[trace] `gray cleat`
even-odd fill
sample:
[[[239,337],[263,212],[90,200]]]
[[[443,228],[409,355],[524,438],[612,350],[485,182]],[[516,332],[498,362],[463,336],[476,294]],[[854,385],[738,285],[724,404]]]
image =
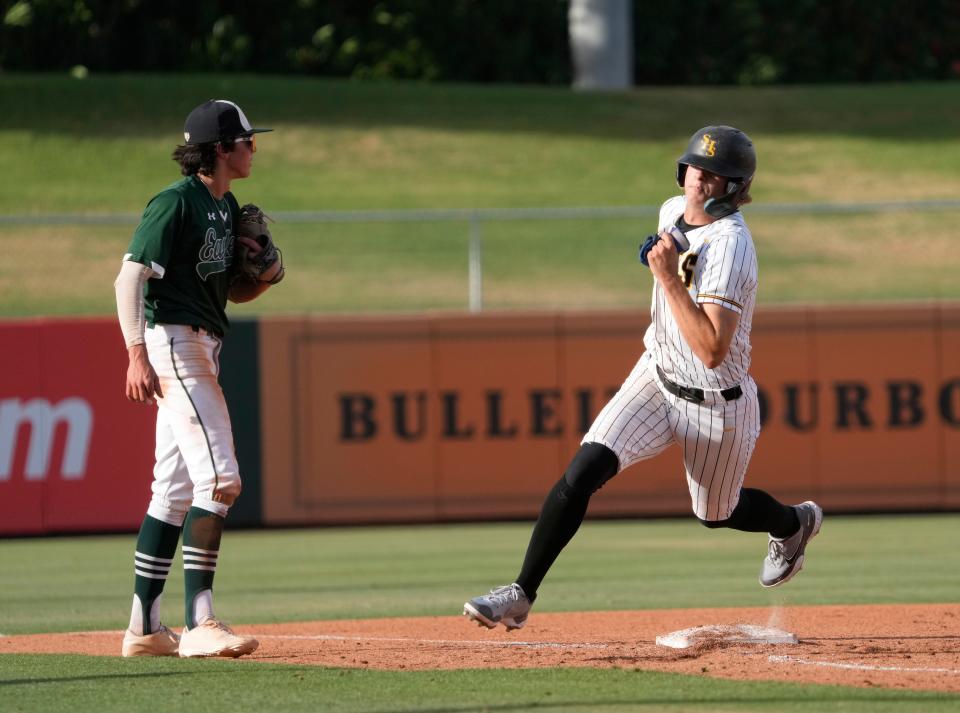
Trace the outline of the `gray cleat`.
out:
[[[761,585],[768,588],[778,586],[790,580],[803,567],[805,547],[820,532],[823,516],[822,509],[811,500],[795,506],[800,523],[800,529],[792,536],[781,539],[769,537],[768,554],[764,561],[759,580]]]
[[[518,584],[514,583],[509,585],[496,587],[487,594],[473,598],[464,604],[463,614],[479,624],[491,629],[495,628],[501,622],[508,630],[519,629],[525,625],[532,603]]]

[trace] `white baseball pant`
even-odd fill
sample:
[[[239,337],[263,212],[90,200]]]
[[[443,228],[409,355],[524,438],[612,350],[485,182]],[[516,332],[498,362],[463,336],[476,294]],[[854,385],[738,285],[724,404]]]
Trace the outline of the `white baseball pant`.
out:
[[[152,497],[148,512],[150,516],[176,526],[181,525],[191,505],[224,516],[240,492],[241,485],[230,419],[223,393],[218,381],[221,340],[205,330],[183,325],[159,324],[145,330],[145,339],[150,360],[158,376],[164,397],[157,399],[156,446]]]
[[[741,384],[743,394],[737,400],[727,401],[716,391],[705,391],[705,403],[696,404],[669,393],[656,372],[656,364],[650,352],[645,352],[615,396],[605,406],[583,438],[581,443],[596,442],[610,448],[618,457],[620,470],[661,453],[674,443],[680,445],[683,451],[687,482],[694,513],[702,520],[715,521],[728,519],[737,504],[747,468],[760,430],[759,405],[756,386],[751,377]]]

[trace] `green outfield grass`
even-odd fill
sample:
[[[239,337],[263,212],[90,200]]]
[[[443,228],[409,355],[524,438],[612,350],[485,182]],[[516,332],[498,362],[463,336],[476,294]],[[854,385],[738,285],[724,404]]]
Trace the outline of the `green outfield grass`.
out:
[[[960,214],[941,212],[822,217],[758,215],[751,219],[760,260],[760,305],[815,303],[863,303],[897,300],[960,299],[960,280],[956,280],[957,260],[950,259],[952,235],[942,230],[943,223],[960,218]],[[283,251],[291,267],[282,286],[259,301],[229,307],[230,315],[375,312],[395,313],[422,310],[464,310],[468,307],[467,224],[436,223],[288,225],[274,230],[283,236]],[[635,258],[642,226],[635,220],[561,221],[491,223],[484,226],[484,306],[488,309],[594,309],[647,308],[651,294],[652,276]],[[17,227],[0,239],[8,258],[0,263],[0,316],[75,315],[109,315],[115,310],[112,283],[129,239],[129,227]],[[923,234],[923,249],[916,249],[905,236]],[[36,251],[39,244],[59,255],[55,263],[48,262],[49,251]]]
[[[205,709],[206,702],[230,700],[229,710],[335,710],[339,711],[486,710],[552,710],[911,711],[960,709],[960,697],[910,692],[726,681],[622,670],[479,671],[402,673],[261,665],[223,661],[128,661],[98,658],[0,655],[0,710],[131,710],[150,704],[160,710]],[[960,558],[949,532],[956,531],[956,515],[841,517],[828,515],[821,534],[810,547],[805,572],[783,589],[764,590],[755,582],[766,543],[762,535],[704,529],[692,520],[588,521],[558,561],[541,590],[535,612],[690,607],[939,602],[955,601],[960,587]],[[459,615],[463,600],[514,577],[526,545],[531,523],[227,532],[217,580],[217,613],[237,624],[340,618]],[[4,586],[0,590],[0,629],[4,634],[124,628],[130,604],[133,535],[10,540],[0,542]],[[165,621],[180,625],[182,578],[178,559],[166,588]]]
[[[21,656],[6,664],[0,655],[0,711],[43,711],[47,713],[154,711],[262,712],[266,711],[360,713],[415,711],[456,713],[509,712],[535,710],[539,713],[655,711],[740,711],[780,713],[809,713],[865,711],[872,713],[922,713],[958,710],[960,697],[929,692],[723,680],[631,670],[559,669],[396,672],[271,665],[218,660],[127,660],[70,656]]]
[[[955,601],[960,588],[960,556],[949,533],[957,530],[957,515],[829,517],[811,548],[808,567],[789,587],[765,591],[755,581],[767,546],[764,536],[726,530],[706,530],[693,519],[638,521],[587,521],[544,582],[537,611],[620,610],[656,608]],[[217,579],[219,612],[234,623],[253,623],[342,618],[459,614],[463,600],[516,577],[532,524],[510,523],[227,532]],[[132,586],[132,536],[94,537],[8,540],[0,543],[4,585],[0,593],[0,632],[8,634],[73,630],[121,628],[127,617]],[[181,616],[182,574],[178,558],[167,586],[167,615],[172,626]]]
[[[78,81],[56,76],[0,75],[0,215],[81,212],[139,213],[148,198],[179,175],[169,156],[187,111],[204,98],[223,95],[237,99],[256,123],[277,128],[261,138],[253,177],[234,186],[240,199],[258,202],[270,211],[655,205],[674,192],[674,162],[694,128],[723,121],[744,127],[757,141],[760,165],[754,191],[757,204],[956,199],[960,189],[954,158],[960,148],[960,93],[953,84],[772,88],[648,88],[622,94],[583,94],[563,89],[358,82],[245,76],[111,76]],[[960,299],[946,226],[957,219],[955,212],[798,216],[750,215],[761,264],[761,303]],[[290,262],[289,279],[268,298],[237,309],[236,314],[464,309],[467,301],[466,223],[338,224],[279,224],[274,231]],[[636,261],[637,244],[655,227],[653,220],[512,221],[484,224],[485,305],[490,309],[636,307],[648,304],[650,276]],[[0,233],[0,317],[52,314],[108,314],[113,311],[112,283],[133,226],[7,226]]]
[[[755,193],[759,201],[814,201],[955,198],[960,184],[953,157],[960,137],[960,94],[952,83],[774,88],[646,88],[623,94],[575,93],[563,88],[377,83],[237,75],[107,76],[80,81],[58,76],[6,75],[0,78],[0,177],[0,212],[137,210],[176,168],[168,159],[189,109],[209,97],[231,97],[240,103],[255,124],[275,127],[275,133],[262,137],[254,176],[242,185],[273,209],[481,207],[645,204],[658,202],[673,189],[673,163],[696,128],[712,122],[740,125],[757,140],[760,165]]]

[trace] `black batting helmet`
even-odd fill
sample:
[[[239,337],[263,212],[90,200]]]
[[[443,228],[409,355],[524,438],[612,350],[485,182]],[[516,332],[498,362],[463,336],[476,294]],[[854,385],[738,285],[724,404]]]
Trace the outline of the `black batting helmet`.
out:
[[[705,205],[706,213],[719,218],[735,212],[746,195],[756,169],[756,155],[752,141],[745,133],[733,127],[722,125],[702,127],[691,137],[686,151],[678,160],[676,176],[678,185],[683,188],[687,166],[691,165],[729,179],[725,195],[708,201]]]

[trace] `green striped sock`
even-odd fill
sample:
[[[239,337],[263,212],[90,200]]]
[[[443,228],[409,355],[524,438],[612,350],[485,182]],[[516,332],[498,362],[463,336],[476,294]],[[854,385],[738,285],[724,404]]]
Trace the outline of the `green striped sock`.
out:
[[[159,611],[154,611],[154,604],[162,593],[176,550],[181,528],[164,522],[147,515],[142,523],[137,540],[135,556],[135,594],[140,604],[142,615],[142,635],[152,634],[159,625]]]
[[[187,629],[196,627],[196,603],[198,595],[207,590],[212,590],[224,521],[223,517],[203,509],[191,506],[184,523],[183,540],[184,582],[185,590],[185,618]]]

